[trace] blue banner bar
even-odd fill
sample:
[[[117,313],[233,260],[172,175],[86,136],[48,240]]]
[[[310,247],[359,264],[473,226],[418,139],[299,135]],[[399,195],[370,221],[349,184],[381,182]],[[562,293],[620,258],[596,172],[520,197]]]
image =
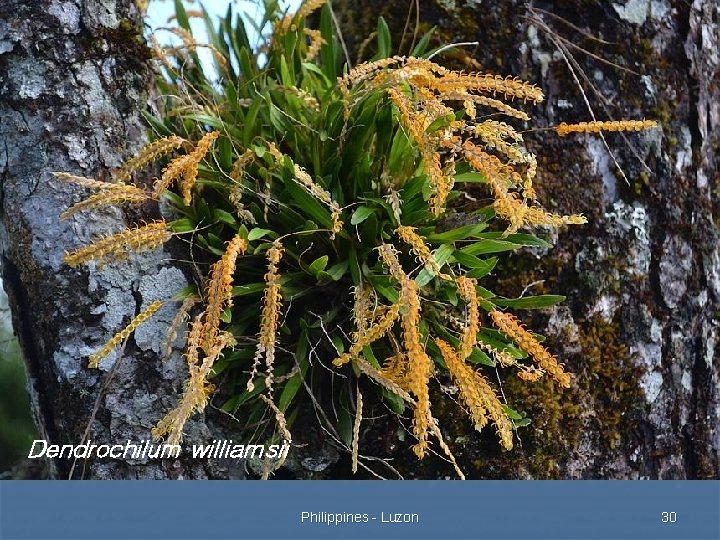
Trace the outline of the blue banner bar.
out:
[[[470,481],[466,482],[420,481],[316,481],[226,482],[204,481],[170,482],[136,481],[0,481],[0,537],[4,540],[27,539],[39,540],[74,539],[314,539],[337,538],[360,539],[547,539],[718,540],[720,536],[720,481]]]

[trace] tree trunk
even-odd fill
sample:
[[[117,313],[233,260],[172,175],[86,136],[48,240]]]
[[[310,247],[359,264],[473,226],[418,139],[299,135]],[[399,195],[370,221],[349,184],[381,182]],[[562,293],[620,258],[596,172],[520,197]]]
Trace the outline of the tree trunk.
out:
[[[468,422],[445,419],[448,440],[466,440],[458,459],[470,477],[601,478],[718,478],[720,449],[719,366],[716,357],[720,303],[720,252],[715,214],[718,210],[720,130],[720,8],[714,0],[675,2],[650,0],[533,2],[453,1],[401,2],[336,0],[335,9],[351,52],[374,30],[379,14],[387,18],[397,47],[407,25],[402,54],[408,53],[416,18],[411,6],[420,5],[420,34],[436,24],[435,44],[475,41],[480,45],[460,48],[439,60],[528,80],[543,87],[547,100],[534,110],[533,128],[592,119],[582,92],[599,119],[650,118],[659,120],[662,129],[641,134],[605,136],[614,159],[599,137],[582,135],[563,139],[544,131],[527,134],[526,143],[539,157],[538,185],[543,206],[560,213],[585,212],[590,224],[560,232],[554,250],[511,258],[496,274],[498,292],[515,297],[531,282],[533,293],[550,292],[569,296],[563,305],[529,321],[530,327],[548,335],[548,344],[576,375],[573,389],[560,393],[544,383],[532,388],[513,380],[502,384],[511,406],[528,412],[534,423],[520,430],[521,446],[501,456],[490,439],[479,439]],[[447,473],[447,465],[425,461],[412,475],[425,477]]]
[[[129,262],[100,268],[73,270],[63,263],[63,253],[102,234],[116,232],[133,218],[117,209],[92,211],[61,222],[58,215],[83,194],[80,189],[57,181],[50,173],[61,170],[110,182],[112,172],[147,139],[140,111],[145,106],[148,78],[147,54],[135,1],[129,0],[52,0],[48,2],[0,0],[0,171],[1,235],[3,283],[10,299],[14,325],[24,351],[34,412],[42,437],[52,444],[76,444],[88,439],[95,443],[121,444],[148,441],[150,428],[175,404],[187,374],[179,352],[163,364],[158,357],[168,323],[177,305],[170,302],[127,341],[121,352],[102,363],[100,371],[87,369],[86,358],[156,299],[167,300],[187,282],[183,272],[171,263],[167,250],[130,258]],[[112,478],[175,478],[236,477],[242,474],[231,465],[216,462],[138,460],[77,461],[73,477]],[[214,424],[195,421],[188,425],[188,439],[208,440],[219,434]],[[51,464],[51,476],[68,478],[74,461],[60,458]],[[144,209],[139,218],[149,218],[157,209]]]

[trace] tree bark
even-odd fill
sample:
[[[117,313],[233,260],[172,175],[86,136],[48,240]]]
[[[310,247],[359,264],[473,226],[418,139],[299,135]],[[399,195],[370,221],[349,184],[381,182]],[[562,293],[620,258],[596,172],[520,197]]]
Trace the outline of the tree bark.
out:
[[[519,431],[521,446],[500,456],[489,438],[479,438],[463,420],[443,424],[449,440],[466,440],[458,459],[471,477],[520,478],[718,478],[720,449],[720,397],[717,352],[720,299],[720,252],[717,220],[720,136],[720,8],[715,1],[674,2],[659,0],[533,2],[454,1],[398,2],[337,0],[334,4],[348,47],[354,51],[375,28],[377,15],[386,16],[397,46],[406,27],[403,54],[408,52],[417,13],[407,11],[419,4],[420,34],[436,24],[435,44],[475,41],[480,44],[438,59],[472,69],[516,76],[542,86],[546,96],[530,128],[591,119],[582,91],[599,119],[650,118],[659,120],[662,129],[636,135],[607,135],[617,165],[599,137],[583,135],[565,139],[541,131],[527,134],[528,148],[539,155],[539,196],[545,207],[561,213],[585,212],[590,225],[559,232],[554,250],[514,257],[496,272],[496,292],[516,297],[528,283],[540,281],[530,291],[566,294],[569,299],[560,307],[529,319],[531,328],[546,332],[549,345],[576,375],[573,389],[562,393],[545,384],[531,388],[510,379],[503,386],[511,406],[528,411],[534,423]],[[446,474],[448,466],[426,461],[420,468],[406,467],[410,475],[427,476]]]
[[[57,181],[50,173],[58,170],[111,182],[111,172],[146,141],[144,124],[139,113],[146,105],[149,70],[138,10],[132,0],[52,0],[48,2],[0,0],[0,201],[2,210],[0,233],[3,279],[12,309],[14,327],[20,339],[29,376],[33,409],[42,437],[52,444],[77,444],[86,439],[98,444],[138,443],[150,439],[149,429],[176,403],[187,373],[179,352],[163,364],[158,354],[176,305],[170,302],[134,334],[120,351],[102,362],[100,371],[87,369],[86,359],[155,299],[168,299],[188,282],[182,271],[172,263],[170,253],[162,250],[107,267],[73,270],[63,264],[63,253],[101,235],[119,231],[129,222],[151,217],[158,209],[145,208],[136,216],[125,215],[119,209],[95,210],[62,222],[58,215],[84,194],[80,189]],[[77,461],[73,478],[195,478],[243,476],[236,466],[220,462],[137,460]],[[214,422],[193,421],[189,424],[187,441],[212,439],[222,433]],[[59,459],[50,464],[52,477],[68,478],[74,460]]]

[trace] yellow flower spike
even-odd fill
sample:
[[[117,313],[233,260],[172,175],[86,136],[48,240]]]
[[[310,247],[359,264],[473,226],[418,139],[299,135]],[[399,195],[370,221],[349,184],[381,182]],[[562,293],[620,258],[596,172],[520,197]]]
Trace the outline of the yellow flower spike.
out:
[[[397,302],[390,307],[378,320],[375,324],[363,331],[359,331],[353,334],[353,342],[348,352],[342,354],[332,362],[336,367],[340,367],[359,355],[364,347],[371,344],[385,336],[389,330],[393,327],[399,315],[402,306],[401,302]]]
[[[130,323],[124,328],[113,336],[100,350],[89,357],[88,368],[97,368],[101,360],[111,353],[112,351],[126,339],[143,323],[148,319],[157,311],[161,308],[164,302],[159,299],[151,304],[142,312],[132,319]]]
[[[333,224],[330,238],[333,239],[336,233],[342,229],[343,223],[341,220],[341,210],[337,203],[332,198],[329,192],[313,181],[311,177],[303,168],[294,163],[294,170],[296,179],[311,195],[330,208],[331,212],[331,217]]]
[[[199,358],[200,343],[202,339],[203,314],[199,314],[193,321],[189,335],[186,356],[190,376],[185,385],[185,389],[178,405],[163,417],[151,431],[154,439],[166,438],[166,444],[178,445],[182,440],[184,426],[191,416],[204,410],[215,387],[206,380],[210,375],[214,364],[221,355],[224,348],[233,342],[232,336],[227,333],[222,333],[215,342],[213,347],[198,366]]]
[[[277,239],[267,252],[268,268],[264,278],[266,284],[260,320],[260,330],[258,336],[258,342],[251,374],[247,384],[248,391],[254,391],[254,379],[258,372],[261,359],[265,356],[266,370],[266,388],[270,391],[272,386],[273,378],[273,368],[275,356],[275,344],[279,321],[279,317],[282,304],[282,298],[279,277],[278,266],[283,254],[283,246]]]
[[[436,343],[450,372],[460,391],[460,396],[468,408],[477,430],[479,431],[488,423],[488,417],[492,419],[495,426],[502,445],[508,450],[513,448],[512,434],[512,424],[505,413],[501,403],[487,380],[458,357],[457,352],[448,344],[440,339],[435,339]]]
[[[369,322],[373,321],[374,293],[374,289],[368,284],[364,282],[355,287],[353,292],[354,298],[353,315],[353,319],[358,332],[362,332],[366,330]]]
[[[179,189],[185,205],[189,205],[192,199],[191,191],[197,180],[198,170],[198,165],[206,155],[214,141],[219,137],[220,133],[216,130],[205,134],[197,144],[194,150],[188,156],[188,163],[184,170],[184,174],[180,180]]]
[[[206,155],[215,139],[221,134],[217,131],[213,131],[205,134],[196,145],[194,150],[189,154],[173,159],[163,171],[160,179],[156,180],[154,187],[154,193],[156,197],[160,196],[163,192],[171,187],[175,182],[179,180],[179,189],[186,205],[191,202],[191,191],[196,181],[198,172],[198,165]]]
[[[90,178],[74,175],[64,172],[53,172],[52,174],[59,180],[81,186],[89,189],[106,190],[115,190],[123,187],[124,185],[120,183],[104,182]]]
[[[397,250],[390,244],[381,244],[378,248],[379,255],[383,263],[388,269],[390,273],[397,281],[401,282],[407,277],[401,266],[397,257]]]
[[[400,352],[386,359],[386,360],[380,372],[382,375],[395,382],[402,387],[407,388],[408,386],[408,367],[407,354]]]
[[[101,266],[111,261],[123,260],[132,252],[138,253],[155,249],[170,239],[172,234],[168,229],[166,222],[161,220],[140,227],[128,229],[100,239],[89,245],[72,251],[65,255],[64,260],[69,266],[76,267],[91,260],[95,261]]]
[[[408,226],[400,226],[395,230],[401,240],[410,246],[417,257],[431,273],[443,279],[450,279],[449,275],[443,274],[439,266],[435,260],[429,248],[422,237],[415,232],[415,228]]]
[[[598,133],[602,131],[639,131],[658,127],[658,122],[650,120],[620,120],[618,121],[600,121],[582,122],[574,124],[567,124],[563,122],[555,128],[556,132],[561,136],[565,136],[572,133]]]
[[[535,382],[542,377],[542,372],[540,371],[521,370],[517,372],[517,377],[524,381],[529,382]]]
[[[237,234],[228,244],[224,255],[212,267],[205,293],[205,301],[206,305],[202,331],[203,339],[201,346],[207,354],[214,346],[220,331],[221,316],[225,308],[232,305],[232,287],[233,277],[238,256],[244,254],[248,245],[246,240]]]
[[[326,43],[319,30],[305,28],[304,33],[309,37],[310,41],[305,58],[305,61],[312,61],[318,54],[322,46]]]
[[[178,148],[185,142],[183,138],[174,135],[156,140],[146,145],[132,158],[127,161],[121,168],[116,175],[117,180],[123,182],[127,181],[131,178],[132,174],[153,161],[169,153]]]
[[[509,313],[493,310],[490,315],[496,327],[519,345],[525,351],[532,356],[541,368],[547,372],[558,382],[565,388],[569,388],[571,384],[571,376],[563,370],[562,366],[555,357],[551,354],[526,330],[522,326],[515,316]]]
[[[139,188],[129,185],[122,184],[114,189],[106,189],[83,200],[75,204],[59,215],[61,219],[68,219],[78,212],[115,204],[131,203],[140,203],[146,200],[147,196],[145,192]]]
[[[417,399],[414,412],[413,427],[413,433],[419,442],[412,449],[421,460],[425,455],[428,447],[428,437],[432,420],[429,396],[429,382],[433,369],[433,363],[425,351],[421,341],[420,330],[420,301],[417,284],[406,276],[402,283],[402,298],[406,311],[402,316],[403,342],[406,351],[408,368],[408,387]]]
[[[480,327],[479,306],[476,290],[477,283],[475,279],[459,276],[456,281],[458,292],[463,299],[467,304],[467,318],[466,327],[461,340],[460,352],[460,359],[465,360],[472,352],[477,342],[477,334]]]

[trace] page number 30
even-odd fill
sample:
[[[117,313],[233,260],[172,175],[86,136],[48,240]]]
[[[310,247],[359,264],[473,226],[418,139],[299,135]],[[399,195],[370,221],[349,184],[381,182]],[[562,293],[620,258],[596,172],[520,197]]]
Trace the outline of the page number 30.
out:
[[[675,523],[677,520],[677,516],[676,512],[662,512],[661,517],[663,523]]]

